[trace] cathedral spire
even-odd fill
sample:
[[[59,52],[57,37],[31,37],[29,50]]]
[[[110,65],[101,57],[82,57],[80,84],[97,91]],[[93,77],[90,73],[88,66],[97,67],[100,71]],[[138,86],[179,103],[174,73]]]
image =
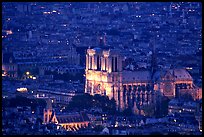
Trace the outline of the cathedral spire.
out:
[[[49,97],[46,101],[47,105],[46,103],[46,109],[48,109],[52,110],[52,101]]]
[[[106,33],[105,32],[99,36],[99,47],[103,47],[106,46]]]
[[[157,68],[156,55],[155,41],[155,36],[154,38],[150,40],[150,42],[152,50],[151,63],[151,70],[152,78],[154,73],[155,73]]]

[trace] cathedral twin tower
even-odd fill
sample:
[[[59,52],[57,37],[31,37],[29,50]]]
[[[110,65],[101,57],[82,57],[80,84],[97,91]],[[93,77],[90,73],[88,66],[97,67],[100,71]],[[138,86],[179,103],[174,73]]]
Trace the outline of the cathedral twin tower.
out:
[[[132,87],[128,87],[132,89],[133,89],[133,83],[135,83],[134,85],[144,85],[146,86],[149,81],[144,81],[136,82],[136,80],[129,80],[129,74],[122,69],[122,57],[119,51],[119,50],[114,49],[104,50],[100,48],[92,48],[94,49],[89,49],[87,50],[86,59],[86,76],[85,93],[88,93],[92,95],[97,94],[105,95],[109,97],[109,99],[114,98],[118,107],[119,110],[122,110],[128,107],[131,103],[130,99],[133,99],[135,95],[130,94],[132,91],[127,92],[128,86],[131,82]],[[131,106],[133,107],[134,105],[134,100]]]
[[[190,91],[194,94],[198,94],[193,90],[198,88],[193,88],[193,80],[191,76],[186,69],[164,69],[156,70],[154,60],[151,66],[152,66],[151,70],[143,70],[133,71],[123,70],[122,64],[123,58],[119,50],[111,49],[94,48],[87,50],[86,59],[86,67],[85,71],[86,79],[85,88],[85,92],[92,95],[96,94],[105,95],[110,99],[114,98],[116,102],[118,110],[123,110],[127,108],[132,108],[133,112],[134,112],[138,109],[142,108],[143,105],[154,104],[157,100],[159,95],[165,96],[169,98],[173,98],[179,95],[176,89],[179,85],[187,87],[184,92]]]
[[[114,88],[115,85],[115,88],[119,86],[121,79],[120,81],[120,77],[122,70],[122,59],[119,55],[117,50],[103,50],[99,48],[95,48],[93,49],[89,49],[87,50],[86,61],[86,86],[85,91],[86,93],[95,94],[101,94],[109,96],[110,98],[114,97],[112,93],[112,89]]]

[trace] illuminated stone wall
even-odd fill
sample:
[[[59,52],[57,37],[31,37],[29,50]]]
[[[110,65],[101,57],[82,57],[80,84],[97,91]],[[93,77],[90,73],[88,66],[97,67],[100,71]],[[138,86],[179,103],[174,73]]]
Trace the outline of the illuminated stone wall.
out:
[[[176,85],[181,84],[186,84],[190,87],[193,87],[193,81],[191,76],[184,70],[180,69],[170,70],[166,71],[164,75],[160,76],[160,80],[157,80],[153,85],[150,71],[122,71],[122,57],[119,51],[114,49],[104,50],[97,48],[92,49],[88,49],[86,56],[86,68],[85,73],[86,76],[85,93],[88,93],[92,95],[96,94],[107,95],[109,99],[114,98],[119,110],[123,110],[126,108],[130,107],[136,110],[138,105],[139,106],[156,102],[157,93],[161,94],[170,98],[174,98],[176,95]]]
[[[119,104],[119,100],[118,93],[117,93],[122,85],[121,73],[122,71],[122,58],[117,50],[103,50],[99,48],[94,48],[96,49],[89,49],[87,50],[86,61],[86,76],[85,93],[88,93],[92,95],[97,94],[106,95],[110,98],[109,99],[113,98],[115,99],[117,104]]]

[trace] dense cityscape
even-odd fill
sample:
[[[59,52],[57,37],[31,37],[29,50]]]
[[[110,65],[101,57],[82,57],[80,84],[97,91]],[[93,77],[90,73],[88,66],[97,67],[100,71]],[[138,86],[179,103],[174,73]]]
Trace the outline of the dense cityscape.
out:
[[[196,2],[2,2],[2,131],[3,135],[202,135],[202,3]]]

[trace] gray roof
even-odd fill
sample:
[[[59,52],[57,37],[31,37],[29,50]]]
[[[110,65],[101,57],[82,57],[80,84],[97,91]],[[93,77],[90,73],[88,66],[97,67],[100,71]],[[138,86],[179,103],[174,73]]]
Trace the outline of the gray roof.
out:
[[[178,80],[182,80],[191,79],[192,81],[192,78],[188,71],[185,69],[173,69],[175,70],[171,69],[170,72],[172,75],[174,72],[175,79]]]
[[[82,122],[89,121],[89,119],[86,113],[82,112],[78,114],[61,115],[57,115],[56,117],[59,123],[67,123]]]
[[[157,81],[161,80],[162,77],[165,76],[168,71],[172,74],[170,75],[174,75],[176,81],[177,80],[192,80],[192,78],[188,71],[185,69],[171,69],[167,70],[162,70],[156,71],[153,77],[154,82],[155,81]]]
[[[121,81],[126,82],[132,82],[136,81],[140,82],[145,81],[151,81],[151,72],[149,71],[123,71],[122,76],[123,74],[123,80]]]

